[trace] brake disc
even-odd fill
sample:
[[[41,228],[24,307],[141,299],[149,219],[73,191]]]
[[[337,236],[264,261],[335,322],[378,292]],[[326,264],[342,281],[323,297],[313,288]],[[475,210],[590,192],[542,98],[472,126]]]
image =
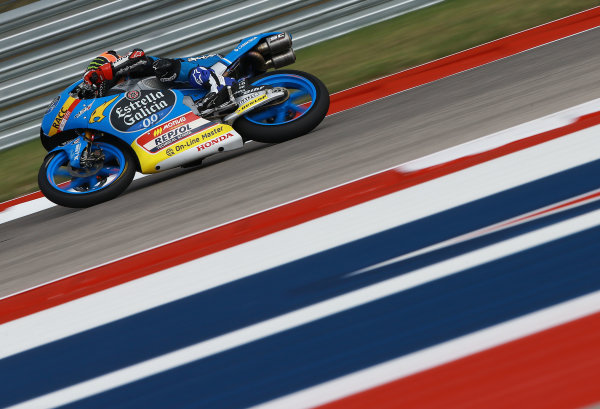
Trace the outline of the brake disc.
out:
[[[96,150],[91,153],[89,157],[85,154],[85,150],[80,160],[82,167],[78,168],[74,168],[69,164],[67,167],[69,174],[74,177],[78,177],[83,178],[92,176],[96,174],[103,168],[105,156],[101,150]]]

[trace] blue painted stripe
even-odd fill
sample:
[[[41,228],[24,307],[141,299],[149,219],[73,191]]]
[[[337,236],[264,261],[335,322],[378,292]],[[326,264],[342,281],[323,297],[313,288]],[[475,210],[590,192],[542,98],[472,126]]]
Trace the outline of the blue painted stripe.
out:
[[[590,230],[430,283],[240,347],[66,406],[76,408],[103,408],[117,406],[124,408],[160,408],[164,407],[231,408],[246,407],[279,397],[400,356],[440,343],[536,310],[600,289],[600,276],[597,272],[600,259],[597,244],[600,239],[600,227]]]
[[[398,265],[348,279],[344,277],[347,273],[448,239],[598,188],[598,182],[588,176],[600,172],[600,160],[586,165],[470,203],[310,257],[165,305],[5,359],[0,360],[0,382],[9,393],[0,394],[0,406],[25,400],[231,331],[380,281],[432,263],[563,219],[598,206],[593,203],[584,209],[574,210],[533,222],[407,261]]]

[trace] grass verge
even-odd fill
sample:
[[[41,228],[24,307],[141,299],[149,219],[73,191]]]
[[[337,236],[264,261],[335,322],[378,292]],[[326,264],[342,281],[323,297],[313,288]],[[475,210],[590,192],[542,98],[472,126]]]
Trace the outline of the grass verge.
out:
[[[0,152],[0,202],[38,190],[37,179],[37,175],[38,171],[46,152],[38,140],[33,140]]]
[[[598,0],[511,0],[493,1],[471,0],[446,0],[439,4],[404,15],[298,51],[297,62],[291,68],[311,72],[325,82],[331,92],[338,91],[476,46],[598,5]]]
[[[4,0],[0,5],[0,13],[2,13],[24,6],[33,3],[38,0]]]
[[[454,53],[553,20],[599,5],[597,0],[529,0],[525,2],[518,0],[486,1],[478,0],[447,0],[442,3],[401,16],[298,51],[296,63],[289,67],[310,72],[323,80],[331,92],[337,91]],[[0,202],[37,190],[37,171],[46,153],[37,140],[0,152]]]

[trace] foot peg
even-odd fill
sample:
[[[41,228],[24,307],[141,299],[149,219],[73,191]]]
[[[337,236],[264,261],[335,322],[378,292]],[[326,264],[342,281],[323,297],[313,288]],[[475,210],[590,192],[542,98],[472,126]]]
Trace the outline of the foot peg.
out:
[[[214,117],[223,116],[235,111],[238,106],[232,91],[231,86],[226,86],[217,92],[218,93],[212,92],[208,93],[197,105],[197,109],[201,117]]]

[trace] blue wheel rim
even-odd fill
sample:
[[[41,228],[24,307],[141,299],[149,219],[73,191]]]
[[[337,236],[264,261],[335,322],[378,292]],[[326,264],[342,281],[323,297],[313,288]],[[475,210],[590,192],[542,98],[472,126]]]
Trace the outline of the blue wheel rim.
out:
[[[247,120],[260,125],[269,125],[273,126],[285,124],[297,120],[311,110],[314,105],[317,96],[317,92],[312,82],[305,78],[294,74],[274,74],[276,75],[266,76],[252,83],[257,86],[264,85],[287,88],[290,93],[289,98],[281,104],[275,105],[254,113],[250,113],[245,116]]]
[[[76,195],[89,194],[100,190],[105,189],[115,182],[124,171],[126,166],[126,161],[122,152],[117,148],[111,145],[103,143],[96,143],[96,145],[101,148],[105,156],[104,162],[101,168],[94,175],[82,177],[73,176],[68,170],[69,160],[68,156],[65,151],[60,151],[51,159],[46,171],[46,176],[48,181],[52,187],[61,192]],[[63,182],[56,181],[62,178]],[[65,177],[71,180],[64,181]]]

